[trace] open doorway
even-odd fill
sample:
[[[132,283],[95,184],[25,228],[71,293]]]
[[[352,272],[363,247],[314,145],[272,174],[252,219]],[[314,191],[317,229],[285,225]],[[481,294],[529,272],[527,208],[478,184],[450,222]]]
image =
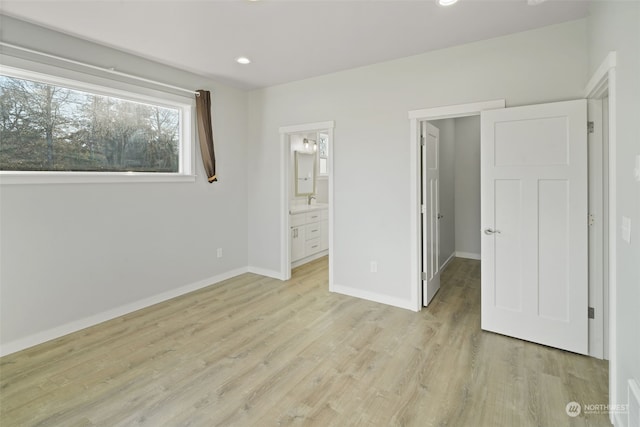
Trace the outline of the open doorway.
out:
[[[421,135],[424,136],[421,147],[421,199],[426,211],[422,216],[422,271],[425,272],[427,284],[423,293],[423,305],[427,306],[439,288],[439,275],[455,257],[480,260],[480,197],[480,118],[478,114],[462,117],[455,117],[421,122]]]
[[[472,183],[480,178],[481,187],[468,192],[477,196],[481,194],[480,205],[482,228],[477,227],[469,233],[472,241],[481,236],[482,280],[482,329],[493,332],[583,354],[588,354],[588,320],[585,312],[588,304],[587,269],[587,135],[586,122],[587,104],[585,100],[570,101],[514,107],[481,110],[482,124],[480,129],[477,121],[472,140],[476,148],[476,178],[462,167],[464,177],[468,174]],[[438,203],[431,196],[422,210],[429,214]],[[433,284],[427,274],[422,287],[424,293],[431,294]],[[422,238],[429,242],[437,233],[431,225]],[[427,143],[427,156],[436,154],[437,150],[430,150]],[[469,195],[459,194],[460,200],[469,199]],[[471,163],[466,169],[474,169]]]
[[[332,289],[333,279],[332,249],[333,241],[333,155],[334,142],[333,133],[334,121],[280,127],[282,168],[281,172],[281,209],[280,214],[282,231],[281,236],[281,279],[286,280],[291,279],[291,269],[329,254],[329,289]]]
[[[480,225],[477,210],[480,194],[478,186],[480,173],[479,152],[474,152],[474,146],[479,148],[480,130],[478,126],[480,111],[498,109],[505,106],[488,103],[481,107],[476,104],[444,107],[411,112],[412,132],[415,131],[414,143],[418,146],[421,155],[426,122],[438,129],[439,141],[438,160],[439,170],[437,211],[439,219],[438,240],[440,268],[445,267],[449,259],[454,256],[480,258]],[[610,213],[614,204],[610,190],[613,186],[609,179],[612,159],[609,135],[614,134],[609,125],[611,114],[607,87],[588,91],[590,128],[589,139],[589,211],[591,215],[589,225],[589,311],[590,317],[588,331],[589,355],[600,358],[607,358],[612,337],[607,334],[615,325],[609,325],[610,314],[607,309],[610,303],[610,278],[615,276],[611,270],[610,260],[615,257],[610,252],[608,242],[612,237],[608,231],[615,216]],[[429,292],[425,273],[424,248],[422,232],[426,230],[423,212],[429,215],[431,197],[425,197],[422,169],[425,163],[424,157],[417,155],[416,173],[418,177],[417,199],[420,203],[417,207],[418,236],[420,240],[416,246],[419,284],[416,288],[416,302],[420,301],[418,311],[422,305],[422,295]],[[475,120],[476,129],[469,132],[455,132],[463,127],[457,125],[466,121],[470,123]],[[469,240],[465,236],[463,224],[469,225]],[[461,224],[455,224],[460,215],[468,216]],[[461,250],[466,239],[469,249]],[[470,144],[464,143],[475,140]]]
[[[413,298],[417,311],[428,304],[439,286],[438,272],[455,256],[480,259],[479,240],[479,205],[480,197],[479,190],[472,195],[474,186],[479,185],[479,177],[474,177],[474,170],[479,174],[480,166],[479,159],[479,116],[481,111],[505,107],[504,99],[484,102],[411,111],[409,115],[411,126],[411,155],[416,178],[415,199],[415,219],[412,223],[412,235],[417,237],[416,245],[411,248],[415,255],[416,281]],[[461,178],[458,183],[461,209],[456,215],[456,161]],[[464,138],[460,143],[459,158],[456,158],[456,124]],[[436,180],[432,180],[434,165],[438,171]],[[456,229],[459,225],[459,242],[456,242]],[[469,152],[469,146],[474,146],[478,153]],[[434,240],[426,235],[438,236]],[[461,200],[466,195],[467,199]]]
[[[594,146],[589,142],[589,210],[593,217],[589,219],[590,227],[594,224],[600,224],[601,228],[589,229],[589,301],[588,354],[598,358],[609,358],[609,403],[614,404],[619,403],[618,395],[616,356],[616,231],[616,195],[615,191],[616,163],[616,90],[616,55],[613,51],[605,59],[587,85],[584,96],[589,102],[589,123],[589,141],[595,136],[601,140]],[[419,110],[409,112],[410,126],[410,140],[411,172],[415,179],[411,186],[413,211],[411,232],[416,238],[411,247],[413,261],[411,265],[415,272],[416,284],[413,288],[412,298],[416,311],[422,310],[423,277],[422,247],[422,213],[426,211],[421,185],[421,146],[423,122],[475,115],[481,111],[504,108],[504,100],[485,103],[458,105]],[[486,229],[485,233],[493,234],[498,230]],[[593,173],[600,167],[600,175]],[[593,196],[599,189],[600,193]]]

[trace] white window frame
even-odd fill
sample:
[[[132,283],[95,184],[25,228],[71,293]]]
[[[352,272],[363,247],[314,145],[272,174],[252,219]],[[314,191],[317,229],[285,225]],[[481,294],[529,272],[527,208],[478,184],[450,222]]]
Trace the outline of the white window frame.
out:
[[[318,143],[317,158],[317,172],[318,170],[317,178],[320,180],[327,180],[329,175],[328,166],[329,151],[330,147],[329,132],[318,132],[317,139]],[[319,145],[320,143],[321,135],[327,135],[327,157],[321,157]],[[321,173],[320,164],[320,159],[325,159],[327,163],[326,169],[326,173]]]
[[[171,108],[178,109],[180,117],[179,136],[179,171],[174,173],[158,172],[99,172],[47,171],[0,171],[0,185],[11,184],[64,184],[87,183],[130,183],[153,182],[194,182],[194,144],[195,132],[194,128],[195,100],[185,96],[177,95],[102,77],[98,77],[75,71],[0,55],[0,74],[16,78],[34,81],[116,98]],[[17,63],[17,66],[3,65],[8,63]]]

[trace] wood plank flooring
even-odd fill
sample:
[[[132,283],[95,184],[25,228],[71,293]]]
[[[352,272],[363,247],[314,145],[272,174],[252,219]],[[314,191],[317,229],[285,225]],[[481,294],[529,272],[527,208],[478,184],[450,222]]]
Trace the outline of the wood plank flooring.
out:
[[[480,262],[456,258],[442,274],[442,287],[429,308],[417,313],[328,292],[326,257],[295,269],[291,281],[282,282],[249,273],[0,359],[0,426],[273,426],[288,425],[325,426],[609,426],[606,414],[585,414],[571,419],[564,410],[570,400],[586,404],[607,403],[607,362],[480,331]]]

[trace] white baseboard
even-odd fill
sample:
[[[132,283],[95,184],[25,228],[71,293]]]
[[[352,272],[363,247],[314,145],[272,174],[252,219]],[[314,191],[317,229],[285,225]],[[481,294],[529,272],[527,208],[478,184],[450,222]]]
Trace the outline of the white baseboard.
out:
[[[249,266],[247,269],[248,272],[268,277],[280,280],[286,280],[281,273],[281,272],[273,270],[265,269],[258,267]]]
[[[0,346],[0,356],[4,356],[63,336],[135,311],[194,291],[220,282],[239,275],[248,272],[248,267],[242,267],[209,278],[130,303],[93,315],[80,319],[43,331],[9,342]]]
[[[401,308],[413,311],[417,311],[415,306],[411,301],[392,297],[382,294],[367,291],[350,287],[334,284],[331,291],[337,293],[371,301]]]
[[[452,253],[442,265],[441,264],[440,270],[444,270],[451,261],[456,257],[456,252]]]
[[[476,253],[462,252],[460,252],[456,251],[455,254],[456,257],[469,259],[480,260],[481,260],[481,255]]]

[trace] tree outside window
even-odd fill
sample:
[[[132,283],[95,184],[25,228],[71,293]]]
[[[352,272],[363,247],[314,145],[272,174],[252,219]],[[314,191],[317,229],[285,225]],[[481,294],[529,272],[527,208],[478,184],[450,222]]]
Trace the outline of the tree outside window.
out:
[[[0,75],[0,171],[153,172],[176,173],[180,171],[180,109],[143,103],[83,91],[31,80]]]

